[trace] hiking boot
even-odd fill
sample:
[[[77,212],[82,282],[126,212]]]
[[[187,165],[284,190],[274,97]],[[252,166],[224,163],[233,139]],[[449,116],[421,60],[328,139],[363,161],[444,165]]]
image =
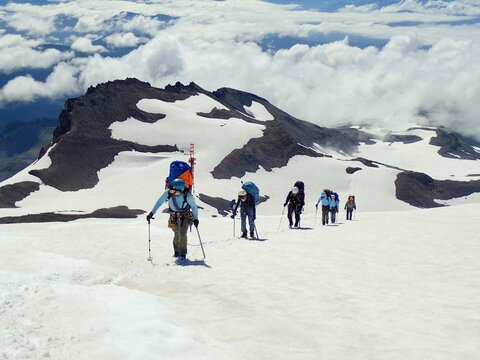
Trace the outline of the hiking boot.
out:
[[[177,258],[179,255],[180,254],[176,251],[174,251],[174,253],[173,257]]]
[[[254,236],[254,231],[250,231],[250,237],[254,237],[255,235]]]
[[[186,260],[186,254],[179,254],[178,257],[179,260]]]
[[[241,238],[246,238],[247,236],[247,232],[245,231],[246,232],[242,232]]]

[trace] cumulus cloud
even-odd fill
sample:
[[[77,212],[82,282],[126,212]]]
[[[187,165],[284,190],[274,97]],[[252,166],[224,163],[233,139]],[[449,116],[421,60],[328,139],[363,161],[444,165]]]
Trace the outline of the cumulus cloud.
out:
[[[106,37],[105,40],[110,47],[118,48],[129,47],[133,47],[139,44],[142,40],[136,36],[132,33],[115,33],[117,34],[113,34]]]
[[[100,45],[93,45],[90,39],[89,39],[85,37],[81,37],[76,39],[75,39],[71,45],[71,48],[76,51],[80,52],[89,53],[93,53],[105,51],[104,47]]]
[[[0,37],[0,71],[6,73],[10,73],[14,71],[25,69],[43,69],[52,67],[55,64],[61,61],[72,57],[73,54],[68,52],[64,53],[55,49],[39,49],[41,42],[36,40],[28,40],[19,35],[6,34]]]
[[[182,58],[182,53],[181,46],[176,38],[167,34],[160,34],[149,42],[132,51],[128,54],[120,58],[104,57],[98,55],[77,61],[77,66],[82,69],[79,79],[84,88],[103,82],[120,78],[131,77],[136,77],[148,81],[156,81],[168,77],[175,77],[180,73],[186,59]]]
[[[30,76],[19,76],[9,81],[0,91],[0,104],[20,101],[27,102],[32,101],[38,98],[58,98],[67,95],[72,95],[81,90],[76,77],[77,69],[65,63],[59,63],[45,81],[38,81]]]
[[[8,11],[2,14],[2,19],[11,27],[20,32],[24,32],[34,36],[41,36],[49,33],[55,30],[54,21],[54,17],[44,14],[35,10],[35,8],[29,4],[16,4],[12,2],[6,8]]]
[[[138,32],[152,36],[155,36],[162,27],[164,23],[161,21],[153,17],[140,15],[136,15],[130,20],[123,20],[118,23],[117,27],[127,32]]]

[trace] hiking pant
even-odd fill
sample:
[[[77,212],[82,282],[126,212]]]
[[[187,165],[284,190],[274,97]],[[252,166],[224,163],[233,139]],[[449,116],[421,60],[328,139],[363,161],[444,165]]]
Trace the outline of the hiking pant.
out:
[[[241,231],[245,233],[247,232],[246,219],[248,215],[248,217],[249,227],[251,232],[253,232],[255,228],[254,220],[255,212],[253,207],[248,207],[244,208],[242,207],[240,211],[241,221]]]
[[[181,256],[187,254],[187,233],[191,218],[191,214],[189,212],[184,214],[176,213],[171,213],[169,223],[169,227],[171,227],[174,234],[173,242],[174,254]]]
[[[348,209],[347,207],[346,214],[346,220],[352,220],[352,217],[353,209]]]
[[[322,225],[328,224],[329,220],[328,217],[330,209],[328,205],[322,205]]]
[[[291,204],[288,205],[288,210],[287,217],[289,221],[289,226],[291,227],[293,224],[292,217],[294,212],[295,216],[295,227],[298,227],[300,223],[300,220],[301,208],[302,207]]]
[[[332,224],[336,222],[337,207],[336,209],[336,207],[331,209],[330,210],[331,218],[331,222]]]

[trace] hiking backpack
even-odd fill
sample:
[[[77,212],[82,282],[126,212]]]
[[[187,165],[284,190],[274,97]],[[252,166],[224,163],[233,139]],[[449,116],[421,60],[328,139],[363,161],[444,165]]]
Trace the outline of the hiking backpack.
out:
[[[296,181],[294,185],[294,187],[296,187],[300,190],[298,191],[304,192],[304,182],[302,181]]]
[[[249,181],[242,183],[242,189],[244,189],[247,193],[251,194],[254,200],[255,206],[259,205],[260,201],[261,201],[259,193],[259,189],[253,182]]]
[[[332,193],[334,196],[334,198],[337,203],[339,202],[339,197],[338,193],[334,192]]]
[[[185,162],[181,161],[174,161],[170,163],[169,175],[166,180],[166,189],[172,181],[178,178],[185,180],[185,191],[189,191],[192,188],[194,179],[192,174],[190,165]]]

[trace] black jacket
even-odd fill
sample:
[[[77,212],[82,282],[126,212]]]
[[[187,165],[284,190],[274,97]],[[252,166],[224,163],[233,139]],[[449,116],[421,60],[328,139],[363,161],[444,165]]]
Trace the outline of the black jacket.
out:
[[[233,208],[233,212],[235,215],[239,206],[240,206],[241,209],[251,208],[255,209],[255,204],[253,196],[249,193],[247,193],[245,201],[241,201],[240,195],[238,198],[234,210]]]
[[[284,206],[288,205],[290,207],[302,208],[305,204],[304,199],[305,195],[303,191],[300,191],[296,194],[295,195],[290,191],[287,196]]]

